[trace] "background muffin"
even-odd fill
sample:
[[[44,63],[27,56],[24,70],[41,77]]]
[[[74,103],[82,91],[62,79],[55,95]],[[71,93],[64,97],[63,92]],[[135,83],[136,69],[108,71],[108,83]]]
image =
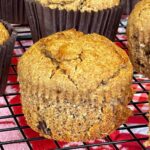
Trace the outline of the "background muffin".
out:
[[[136,71],[144,73],[146,76],[150,77],[150,38],[150,28],[148,22],[148,21],[150,18],[150,1],[148,0],[141,0],[135,7],[129,18],[128,26],[127,31],[128,39],[129,51],[130,57]]]
[[[0,95],[4,93],[6,86],[8,73],[11,60],[12,53],[13,49],[16,36],[16,34],[8,23],[4,22],[1,19],[0,22]]]
[[[26,24],[28,23],[27,20],[25,9],[25,4],[24,0],[0,0],[0,19],[2,19],[9,22],[9,23],[20,24]]]
[[[74,30],[67,30],[69,31],[60,32],[52,35],[40,40],[27,51],[19,61],[18,71],[22,100],[23,111],[27,121],[30,126],[44,137],[64,141],[85,141],[93,139],[100,138],[109,134],[127,120],[131,113],[127,106],[132,96],[131,84],[132,78],[132,66],[126,53],[105,37],[95,34],[89,34],[85,35],[81,32],[78,32]]]
[[[85,33],[96,33],[104,35],[112,40],[114,39],[122,13],[122,3],[125,1],[120,2],[120,0],[84,0],[86,1],[78,0],[56,0],[50,1],[46,0],[26,0],[26,4],[27,14],[29,21],[34,41],[38,41],[41,38],[59,31],[63,31],[64,30],[74,28],[79,31],[81,31]]]

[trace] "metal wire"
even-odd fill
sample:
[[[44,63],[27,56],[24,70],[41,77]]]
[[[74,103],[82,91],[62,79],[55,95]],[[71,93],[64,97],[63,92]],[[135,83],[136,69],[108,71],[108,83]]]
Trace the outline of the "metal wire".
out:
[[[0,129],[0,133],[4,132],[13,131],[19,130],[22,135],[22,139],[2,142],[0,140],[0,149],[4,150],[4,146],[7,145],[17,143],[26,143],[29,149],[33,149],[32,146],[31,142],[37,142],[45,139],[41,137],[28,138],[25,133],[24,130],[26,129],[30,129],[30,127],[26,125],[25,126],[21,126],[16,118],[20,117],[24,117],[23,114],[14,114],[13,110],[12,108],[16,106],[21,106],[21,103],[17,103],[13,104],[9,103],[8,98],[8,97],[13,96],[19,96],[20,94],[19,92],[15,92],[13,93],[7,93],[2,96],[6,103],[6,105],[0,106],[0,109],[7,108],[8,108],[11,113],[10,115],[0,116],[0,122],[2,118],[3,119],[13,118],[15,120],[16,126],[17,127],[6,128]],[[120,150],[117,146],[118,144],[131,142],[135,142],[139,145],[139,149],[141,149],[146,150],[146,149],[142,143],[143,141],[148,139],[148,137],[142,138],[140,138],[136,137],[132,131],[134,129],[146,128],[148,124],[139,125],[135,125],[129,126],[126,124],[124,124],[119,128],[116,130],[127,130],[132,138],[133,139],[127,139],[115,141],[109,136],[108,136],[104,139],[108,142],[104,142],[96,144],[91,144],[83,143],[83,145],[78,146],[61,148],[61,146],[58,141],[54,141],[54,143],[56,148],[50,148],[48,149],[55,150],[53,149],[62,150],[67,150],[83,148],[87,150],[91,150],[89,149],[97,146],[100,147],[104,145],[110,145],[116,150]],[[30,47],[31,46],[24,45],[22,41],[27,41],[32,39],[31,35],[29,30],[26,31],[18,30],[18,36],[17,40],[18,44],[15,48],[16,51],[21,49],[24,53],[28,47]],[[143,117],[148,123],[148,119],[146,115],[147,113],[141,111],[138,105],[140,104],[144,104],[148,103],[147,99],[146,101],[138,102],[131,101],[130,104],[131,105],[137,110],[137,113],[133,115]],[[139,81],[136,77],[136,73],[135,72],[133,79],[133,84],[137,84],[142,89],[136,92],[137,93],[143,93],[148,94],[148,92],[143,85],[145,83],[150,83],[150,80]],[[17,75],[16,64],[11,64],[11,68],[13,72],[9,73],[9,77],[16,77]],[[116,35],[116,42],[118,42],[123,49],[126,50],[127,48],[125,44],[124,45],[125,40],[123,40],[119,39]],[[15,85],[16,86],[20,84],[16,81],[14,82],[8,83],[7,86],[11,86]],[[124,29],[125,30],[126,28],[125,23],[124,25],[121,21],[120,24],[120,28]],[[21,54],[13,55],[13,58],[17,58],[21,56]],[[20,29],[23,27],[21,26],[15,26],[15,28]],[[120,32],[122,33],[118,33],[118,35],[123,35],[126,33],[124,32]],[[27,35],[22,35],[25,33]]]

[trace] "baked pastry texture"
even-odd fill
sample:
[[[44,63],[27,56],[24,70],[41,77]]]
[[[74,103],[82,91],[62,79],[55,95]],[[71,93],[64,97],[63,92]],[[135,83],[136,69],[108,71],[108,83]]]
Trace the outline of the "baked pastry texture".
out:
[[[131,110],[127,108],[127,106],[132,97],[131,83],[132,79],[132,66],[126,53],[109,40],[106,38],[97,34],[84,34],[73,29],[67,31],[56,33],[43,39],[42,39],[32,46],[23,56],[20,60],[18,66],[18,72],[21,92],[23,111],[27,121],[31,128],[38,132],[43,136],[47,138],[51,138],[62,141],[85,141],[93,139],[100,138],[109,134],[127,120],[127,119],[131,114]]]
[[[56,8],[60,9],[73,10],[90,11],[96,11],[105,9],[114,7],[115,6],[119,5],[120,1],[121,0],[36,0],[38,1],[46,6],[47,6],[52,9],[56,9]]]
[[[8,31],[3,24],[3,23],[0,22],[0,45],[2,45],[8,40],[9,36],[9,32]]]
[[[127,31],[128,38],[129,54],[134,67],[136,70],[136,71],[144,73],[147,77],[150,77],[150,38],[150,29],[148,21],[150,20],[150,0],[142,0],[136,5],[129,18],[128,26]]]

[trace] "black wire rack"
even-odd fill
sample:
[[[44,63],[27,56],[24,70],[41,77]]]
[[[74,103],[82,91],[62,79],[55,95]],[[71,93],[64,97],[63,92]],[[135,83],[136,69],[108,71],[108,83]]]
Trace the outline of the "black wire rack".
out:
[[[137,111],[134,114],[137,118],[145,120],[145,124],[135,125],[137,124],[132,125],[124,124],[119,128],[118,127],[117,131],[127,131],[131,138],[125,138],[121,140],[113,140],[111,136],[107,136],[105,139],[105,142],[98,142],[94,144],[87,143],[83,143],[79,146],[76,146],[62,147],[59,141],[51,140],[44,139],[44,138],[37,135],[35,136],[27,136],[27,132],[31,132],[32,131],[28,125],[26,125],[20,124],[19,119],[24,119],[24,117],[21,111],[16,113],[15,111],[14,113],[14,108],[18,108],[22,106],[21,105],[20,101],[15,101],[12,103],[9,99],[16,97],[20,100],[20,94],[18,89],[18,91],[10,92],[6,92],[2,97],[1,95],[0,100],[4,102],[4,105],[0,105],[0,113],[3,112],[3,109],[7,109],[9,111],[9,115],[5,115],[5,114],[0,115],[0,124],[1,126],[1,121],[8,121],[8,123],[11,118],[15,123],[15,125],[11,127],[3,127],[2,129],[0,125],[0,137],[5,134],[6,135],[11,135],[18,131],[22,138],[16,139],[16,138],[1,140],[1,137],[0,140],[0,148],[1,150],[10,149],[14,149],[13,147],[14,143],[16,145],[22,144],[22,143],[26,145],[24,149],[26,150],[30,149],[41,150],[49,149],[50,150],[67,150],[76,149],[91,150],[95,148],[97,149],[101,149],[103,145],[111,145],[111,149],[118,150],[119,150],[119,144],[130,143],[130,144],[134,142],[138,145],[138,150],[146,150],[146,149],[143,144],[144,141],[148,139],[148,136],[141,137],[137,137],[133,131],[135,129],[148,128],[147,123],[148,125],[148,119],[146,115],[148,113],[142,111],[139,106],[143,104],[148,104],[148,98],[146,98],[143,100],[139,102],[140,101],[134,101],[132,100],[129,105],[133,107]],[[18,35],[14,51],[13,59],[16,60],[32,45],[32,39],[30,31],[31,30],[27,27],[20,26],[18,25],[13,26],[15,27],[18,33]],[[136,72],[133,77],[133,85],[135,85],[139,87],[135,94],[145,94],[146,97],[148,97],[148,89],[146,87],[145,89],[145,84],[150,84],[150,80],[146,78],[143,80],[139,80],[138,75]],[[120,35],[125,37],[126,29],[126,19],[122,19],[120,23],[118,33],[116,36],[116,43],[125,50],[127,50],[126,41],[127,40],[123,38],[119,38]],[[7,83],[7,88],[9,88],[9,86],[14,86],[18,88],[19,89],[19,84],[17,81],[17,61],[12,61],[13,63],[11,64],[9,76],[8,78],[10,78],[15,79],[12,81]],[[46,148],[44,144],[44,142],[41,149],[37,145],[42,144],[43,140],[46,144]],[[26,43],[28,40],[28,46]],[[18,52],[17,55],[15,52]],[[21,149],[23,148],[18,148]]]

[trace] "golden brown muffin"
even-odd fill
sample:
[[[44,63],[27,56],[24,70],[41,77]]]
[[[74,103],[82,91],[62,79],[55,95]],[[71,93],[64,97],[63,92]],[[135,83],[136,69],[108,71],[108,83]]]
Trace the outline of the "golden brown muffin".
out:
[[[115,6],[119,5],[120,1],[121,0],[36,0],[43,4],[47,6],[52,9],[59,8],[59,9],[74,10],[89,11],[93,11],[91,10],[96,11],[101,10],[114,7]]]
[[[2,45],[8,40],[9,36],[9,32],[8,31],[2,23],[0,21],[0,45]]]
[[[150,0],[141,0],[135,7],[129,18],[128,26],[127,31],[128,38],[129,52],[131,60],[136,70],[136,71],[144,73],[146,76],[150,77],[150,38],[150,29],[148,21],[150,20]]]
[[[127,105],[131,99],[132,95],[131,85],[132,77],[132,66],[126,53],[105,37],[95,34],[84,34],[73,29],[67,31],[56,33],[43,39],[42,39],[32,46],[23,56],[19,61],[18,70],[22,99],[23,112],[29,125],[43,136],[47,138],[51,138],[62,141],[86,141],[92,139],[100,138],[109,134],[127,120],[131,113],[130,109],[127,108]]]

